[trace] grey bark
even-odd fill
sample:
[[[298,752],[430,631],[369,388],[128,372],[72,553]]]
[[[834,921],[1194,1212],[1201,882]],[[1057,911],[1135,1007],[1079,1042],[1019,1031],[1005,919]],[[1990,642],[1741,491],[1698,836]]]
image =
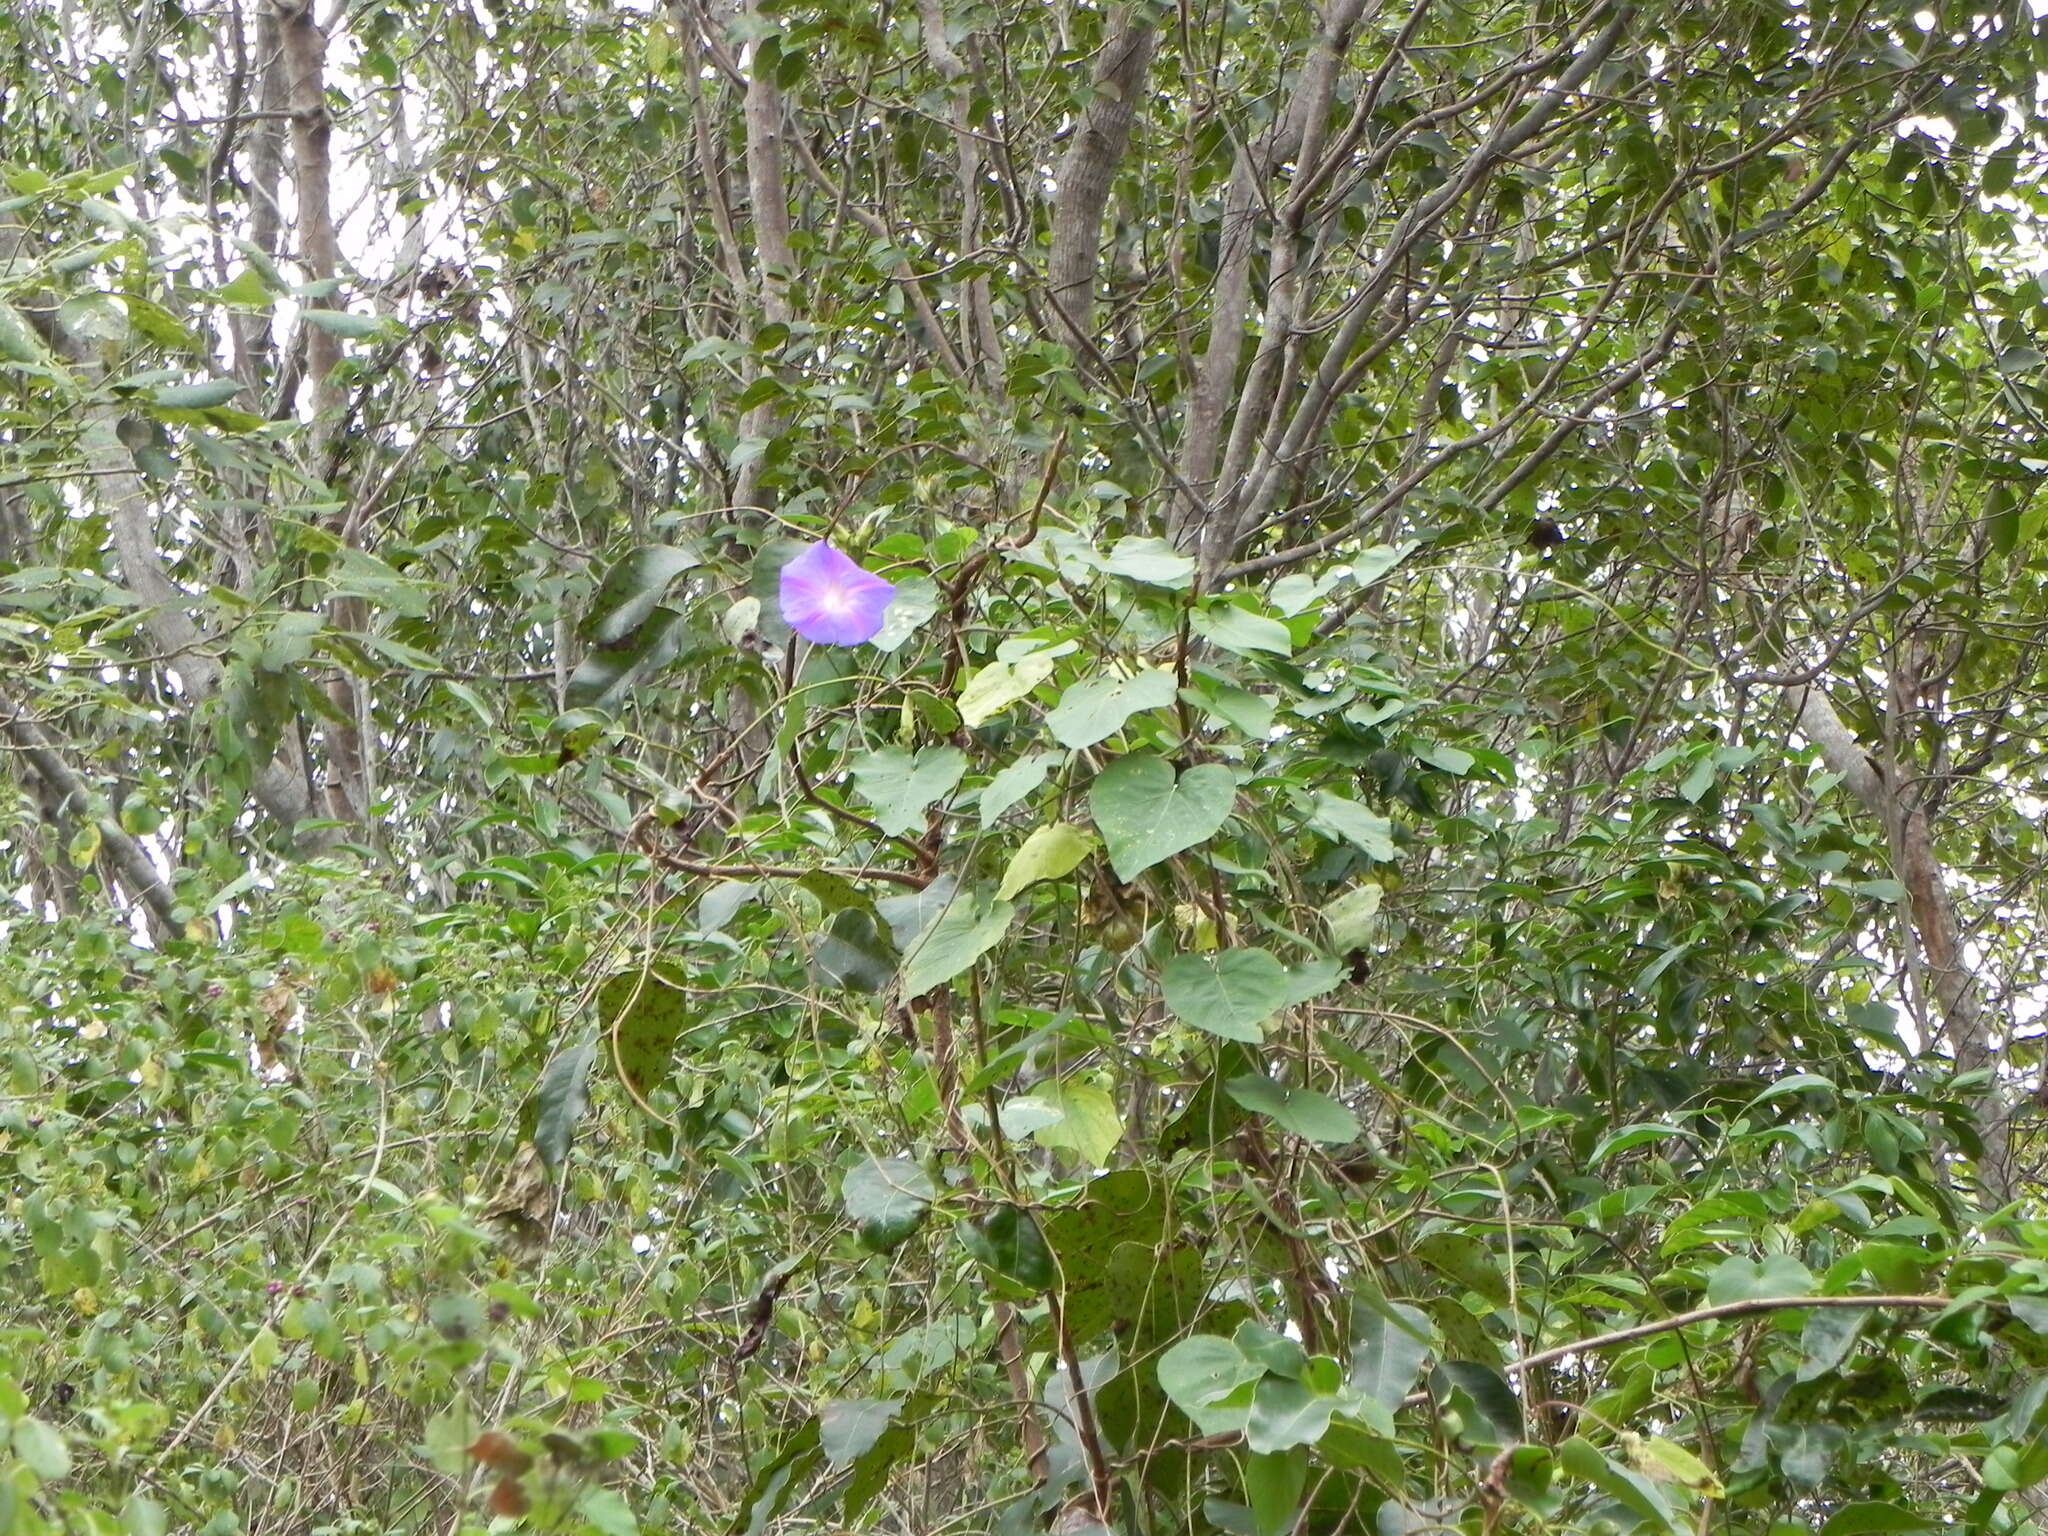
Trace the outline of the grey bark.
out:
[[[332,118],[325,99],[326,36],[313,11],[312,0],[275,0],[291,124],[292,170],[300,260],[314,281],[330,281],[340,276],[341,260],[331,201]],[[365,815],[369,798],[366,755],[370,735],[361,727],[369,714],[367,694],[359,681],[337,670],[325,685],[335,716],[323,734],[327,760],[323,777],[324,812],[335,821],[358,821]],[[338,468],[339,430],[347,401],[338,370],[342,356],[341,337],[319,326],[303,325],[312,418],[308,438],[309,469],[324,481]],[[361,631],[368,618],[361,601],[343,597],[330,605],[329,619],[339,631]],[[345,542],[354,542],[352,521],[345,512],[338,531]],[[331,296],[311,302],[312,309],[339,309],[339,299]]]
[[[1977,1119],[1984,1150],[1978,1170],[1980,1184],[1993,1207],[2010,1203],[2018,1184],[2010,1149],[2010,1102],[1997,1070],[2001,1054],[1985,1007],[1981,985],[1966,956],[1955,901],[1935,849],[1932,824],[1918,792],[1866,752],[1817,685],[1805,684],[1788,689],[1800,732],[1820,751],[1824,762],[1885,829],[1894,871],[1907,893],[1907,920],[1919,970],[1935,1002],[1947,1043],[1960,1072],[1988,1069],[1993,1075],[1978,1099]]]
[[[150,917],[153,934],[160,938],[177,931],[172,893],[146,851],[128,834],[80,775],[71,768],[47,733],[7,694],[0,691],[0,731],[64,812],[90,817],[99,832],[101,847],[124,885],[143,904]]]
[[[770,324],[787,324],[793,316],[789,293],[795,270],[783,153],[783,102],[770,70],[764,69],[758,44],[749,62],[743,112],[746,138],[746,167],[753,228],[757,286],[762,315]],[[740,469],[733,494],[736,510],[757,506],[763,457],[759,455]],[[775,431],[779,416],[772,402],[753,407],[742,421],[741,438],[767,440]],[[759,19],[758,0],[750,0],[749,12]]]
[[[1297,190],[1277,220],[1269,251],[1269,315],[1239,418],[1248,426],[1264,408],[1262,382],[1269,382],[1278,353],[1291,340],[1295,256],[1311,183],[1308,165],[1319,151],[1335,81],[1363,10],[1363,0],[1332,0],[1315,51],[1286,106],[1257,145],[1239,148],[1226,194],[1208,341],[1183,420],[1179,472],[1181,490],[1175,501],[1169,531],[1177,544],[1198,546],[1213,566],[1229,556],[1228,548],[1209,553],[1222,520],[1212,516],[1215,475],[1223,422],[1237,390],[1238,360],[1243,345],[1257,222],[1266,205],[1265,184],[1283,159],[1298,158]]]
[[[1099,262],[1102,218],[1116,170],[1126,150],[1145,76],[1156,44],[1156,33],[1135,8],[1120,13],[1100,54],[1092,81],[1093,94],[1059,169],[1048,273],[1049,293],[1056,315],[1076,342],[1088,342],[1094,337],[1094,281]]]

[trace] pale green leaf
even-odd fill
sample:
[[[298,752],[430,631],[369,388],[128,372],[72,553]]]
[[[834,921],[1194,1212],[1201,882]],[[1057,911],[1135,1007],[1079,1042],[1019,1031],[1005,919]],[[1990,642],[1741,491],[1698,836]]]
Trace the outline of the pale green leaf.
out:
[[[1035,830],[1011,859],[998,890],[998,899],[1009,900],[1031,885],[1042,881],[1058,879],[1070,873],[1084,861],[1095,845],[1095,838],[1068,823],[1052,823]]]
[[[1199,607],[1191,614],[1190,625],[1196,634],[1225,650],[1242,655],[1292,656],[1294,645],[1291,632],[1286,625],[1268,616],[1254,613],[1231,602],[1218,600]]]
[[[1056,662],[1053,656],[1039,652],[1016,661],[997,661],[977,671],[958,695],[957,706],[963,723],[970,728],[979,726],[1027,696],[1054,673]]]
[[[825,1401],[819,1408],[819,1444],[829,1462],[836,1467],[844,1467],[868,1452],[880,1439],[902,1407],[900,1399],[837,1399]]]
[[[1097,675],[1066,689],[1061,700],[1046,716],[1046,723],[1056,741],[1066,747],[1076,749],[1090,747],[1118,732],[1132,715],[1172,704],[1177,690],[1172,673],[1154,668],[1126,676],[1111,672]]]
[[[1101,772],[1090,787],[1089,806],[1119,879],[1128,882],[1146,869],[1213,836],[1228,818],[1236,797],[1236,780],[1230,769],[1219,764],[1202,764],[1176,775],[1170,762],[1143,752],[1118,759]]]
[[[1012,1126],[1030,1124],[1029,1136],[1042,1146],[1071,1150],[1082,1164],[1094,1167],[1106,1161],[1123,1137],[1123,1125],[1112,1098],[1104,1089],[1085,1082],[1046,1082],[1024,1095],[1011,1099],[1005,1106],[1002,1121],[1007,1134]]]
[[[966,769],[966,755],[954,746],[931,746],[913,753],[893,744],[870,753],[850,764],[855,787],[874,809],[874,820],[885,834],[893,836],[922,829],[928,807],[953,792]]]
[[[919,997],[961,974],[1004,936],[1015,914],[1013,905],[984,891],[959,892],[905,948],[900,975],[901,993],[907,999]]]
[[[1315,829],[1334,839],[1349,843],[1378,862],[1392,862],[1397,856],[1392,837],[1392,825],[1386,818],[1349,799],[1320,791],[1315,797],[1310,820]]]

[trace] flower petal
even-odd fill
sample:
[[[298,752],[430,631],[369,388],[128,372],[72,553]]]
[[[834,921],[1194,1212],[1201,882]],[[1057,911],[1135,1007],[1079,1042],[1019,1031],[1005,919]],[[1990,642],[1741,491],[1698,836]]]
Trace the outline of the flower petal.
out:
[[[828,543],[816,544],[802,552],[783,567],[780,580],[780,605],[783,619],[799,636],[820,644],[850,646],[869,642],[880,628],[895,591],[894,585],[866,571]]]

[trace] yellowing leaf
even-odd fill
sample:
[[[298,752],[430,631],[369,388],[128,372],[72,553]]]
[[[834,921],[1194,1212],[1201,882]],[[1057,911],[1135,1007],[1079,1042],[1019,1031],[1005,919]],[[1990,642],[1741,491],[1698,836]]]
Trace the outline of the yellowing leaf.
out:
[[[1012,858],[998,890],[998,900],[1009,900],[1032,884],[1065,876],[1080,865],[1094,846],[1095,838],[1069,824],[1053,823],[1036,829]]]
[[[1052,674],[1056,662],[1052,656],[1040,652],[1013,662],[998,661],[976,672],[961,692],[957,705],[963,724],[970,728],[977,727],[1025,697]]]
[[[1697,1456],[1674,1442],[1653,1436],[1641,1436],[1625,1432],[1618,1437],[1619,1445],[1635,1470],[1652,1480],[1679,1486],[1708,1498],[1721,1498],[1725,1491],[1723,1484]]]
[[[281,1351],[281,1342],[275,1330],[266,1325],[256,1334],[249,1347],[248,1362],[252,1378],[259,1381],[265,1379],[278,1363]]]
[[[1032,1124],[1028,1134],[1042,1146],[1071,1150],[1083,1164],[1094,1166],[1105,1161],[1121,1139],[1123,1126],[1113,1100],[1106,1091],[1091,1084],[1047,1082],[1004,1106],[1003,1116],[1008,1125]]]

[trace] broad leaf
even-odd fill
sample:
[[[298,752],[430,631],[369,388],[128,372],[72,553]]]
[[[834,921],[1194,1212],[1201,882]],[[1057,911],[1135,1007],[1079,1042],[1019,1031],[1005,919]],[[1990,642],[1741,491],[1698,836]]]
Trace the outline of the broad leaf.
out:
[[[631,970],[612,977],[600,988],[597,1000],[599,1019],[617,1069],[636,1093],[643,1098],[668,1076],[678,1039],[696,1016],[688,993],[651,970]]]
[[[1084,861],[1096,844],[1090,835],[1066,823],[1053,823],[1035,830],[1011,859],[998,890],[998,899],[1009,900],[1030,886],[1042,881],[1058,879],[1070,873]]]
[[[1004,937],[1014,916],[1015,906],[982,890],[958,894],[905,949],[901,973],[901,994],[907,999],[915,999],[961,974]]]
[[[885,835],[900,835],[923,827],[927,809],[955,789],[965,769],[966,755],[952,746],[925,747],[914,754],[900,747],[891,746],[876,750],[850,765],[856,789],[874,807],[874,819]]]
[[[1288,973],[1277,957],[1262,949],[1233,949],[1214,954],[1177,956],[1161,970],[1161,983],[1168,1008],[1184,1022],[1223,1038],[1255,1044],[1264,1041],[1263,1023],[1289,1004],[1290,992]]]
[[[598,1049],[598,1040],[589,1037],[552,1058],[541,1074],[535,1094],[536,1110],[532,1142],[550,1172],[558,1174],[568,1155],[575,1131],[588,1105],[587,1078]]]
[[[1813,1274],[1797,1260],[1786,1254],[1774,1254],[1760,1262],[1737,1256],[1723,1261],[1707,1279],[1706,1302],[1716,1305],[1753,1299],[1790,1298],[1810,1295],[1816,1284]]]
[[[1308,1383],[1282,1377],[1267,1376],[1255,1389],[1249,1421],[1245,1433],[1246,1445],[1255,1455],[1284,1451],[1298,1445],[1313,1445],[1324,1433],[1339,1402],[1336,1397],[1316,1391]]]
[[[1036,752],[1028,754],[998,770],[980,793],[979,809],[983,827],[990,827],[1007,812],[1035,791],[1062,760],[1062,754],[1051,752]]]
[[[663,600],[676,578],[700,564],[700,557],[692,550],[670,545],[647,545],[634,549],[610,564],[592,597],[583,624],[583,638],[596,645],[615,648],[629,640]]]
[[[977,671],[963,689],[957,700],[958,711],[964,724],[971,728],[983,724],[1027,696],[1041,683],[1051,677],[1057,661],[1051,654],[1037,653],[1013,662],[997,661]]]
[[[1294,649],[1292,635],[1287,626],[1272,618],[1227,601],[1213,601],[1195,609],[1190,622],[1194,632],[1223,649],[1242,655],[1270,654],[1283,657],[1291,655]]]
[[[1028,1291],[1037,1292],[1050,1288],[1057,1280],[1057,1268],[1036,1221],[1028,1209],[1004,1203],[980,1218],[961,1222],[956,1230],[970,1253],[990,1271]]]
[[[1349,1384],[1388,1410],[1398,1408],[1412,1389],[1424,1361],[1435,1346],[1435,1329],[1425,1313],[1404,1303],[1386,1302],[1371,1306],[1361,1304],[1354,1307]]]
[[[901,1399],[830,1399],[819,1406],[818,1417],[819,1447],[833,1467],[847,1466],[871,1450],[890,1426],[903,1405]]]
[[[1284,1130],[1308,1140],[1329,1143],[1344,1143],[1356,1140],[1362,1130],[1353,1111],[1327,1095],[1312,1089],[1284,1086],[1261,1074],[1238,1077],[1226,1084],[1230,1097],[1242,1106],[1270,1118]]]
[[[1349,843],[1376,861],[1391,862],[1398,856],[1392,838],[1392,825],[1386,818],[1347,798],[1328,793],[1320,793],[1315,797],[1311,823],[1316,829],[1335,839]]]
[[[1189,1337],[1172,1346],[1160,1357],[1156,1369],[1160,1386],[1177,1405],[1187,1412],[1219,1402],[1245,1384],[1256,1382],[1265,1375],[1265,1366],[1248,1358],[1232,1339],[1206,1334]]]
[[[899,1244],[919,1226],[937,1192],[932,1182],[918,1162],[903,1156],[870,1157],[847,1173],[841,1185],[842,1204],[848,1218],[854,1222],[864,1245],[882,1252]]]
[[[1110,574],[1141,583],[1172,589],[1183,589],[1191,583],[1196,564],[1193,559],[1177,551],[1164,539],[1133,535],[1119,540],[1102,560],[1102,569]]]
[[[1219,764],[1202,764],[1177,775],[1169,762],[1152,754],[1135,754],[1114,761],[1097,776],[1090,788],[1089,805],[1118,878],[1126,883],[1156,863],[1212,838],[1229,816],[1237,788],[1231,770]]]
[[[1060,745],[1075,749],[1091,747],[1119,731],[1133,714],[1172,705],[1178,688],[1171,672],[1156,668],[1126,676],[1110,671],[1066,688],[1061,700],[1046,716],[1046,725]]]
[[[1106,1160],[1120,1142],[1124,1130],[1114,1102],[1104,1090],[1088,1082],[1046,1082],[1026,1095],[1011,1099],[1004,1107],[1003,1124],[1007,1131],[1024,1123],[1023,1116],[1029,1114],[1030,1129],[1010,1134],[1027,1134],[1043,1146],[1071,1150],[1083,1164],[1096,1165]]]

